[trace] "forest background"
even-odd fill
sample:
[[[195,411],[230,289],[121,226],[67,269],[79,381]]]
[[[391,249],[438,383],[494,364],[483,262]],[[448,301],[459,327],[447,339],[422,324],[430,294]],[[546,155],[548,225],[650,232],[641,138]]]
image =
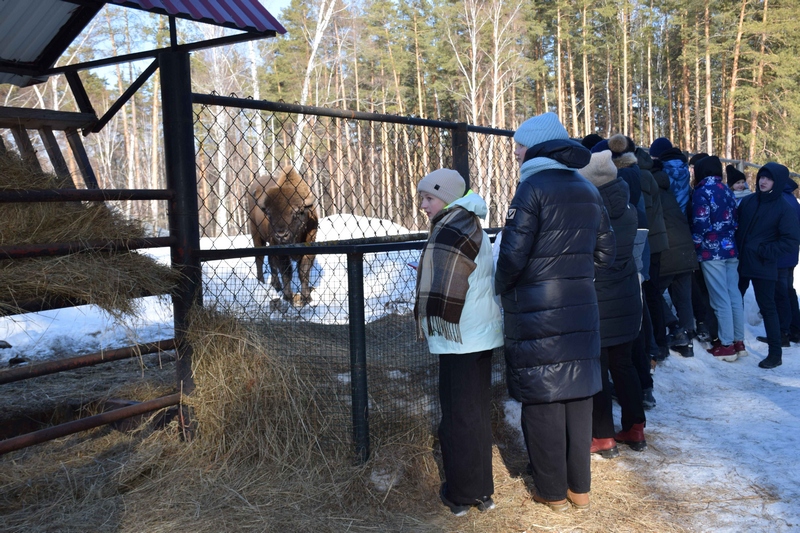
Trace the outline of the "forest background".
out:
[[[573,138],[595,132],[604,137],[621,131],[646,148],[655,137],[666,136],[682,149],[761,164],[775,160],[795,171],[800,165],[800,26],[800,3],[795,0],[527,0],[293,0],[275,15],[288,32],[275,38],[192,53],[193,91],[450,121],[513,130],[530,115],[555,111]],[[102,131],[85,139],[102,188],[164,188],[164,177],[159,78],[157,71]],[[167,18],[107,5],[59,61],[58,66],[169,45]],[[26,88],[0,84],[0,105],[78,111],[64,76],[54,76],[45,83]],[[97,114],[102,114],[149,64],[145,61],[80,72]],[[233,31],[179,20],[181,43],[218,37]],[[132,214],[157,228],[166,227],[163,209],[151,201]],[[76,162],[67,160],[76,175]]]

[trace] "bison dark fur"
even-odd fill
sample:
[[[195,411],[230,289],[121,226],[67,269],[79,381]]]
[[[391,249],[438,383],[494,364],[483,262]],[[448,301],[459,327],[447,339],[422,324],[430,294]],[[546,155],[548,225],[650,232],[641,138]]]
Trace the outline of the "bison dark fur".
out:
[[[287,165],[272,176],[263,176],[254,180],[248,191],[248,207],[250,230],[252,235],[254,246],[277,245],[300,243],[310,243],[315,241],[318,227],[318,218],[313,195],[309,186],[293,166]],[[282,256],[274,255],[269,257],[272,288],[283,293],[284,299],[294,304],[307,305],[310,301],[310,273],[315,257],[314,255],[304,255]],[[292,268],[292,260],[296,261],[301,287],[301,295],[293,295],[291,290]],[[264,256],[256,256],[257,280],[264,283],[263,269]]]

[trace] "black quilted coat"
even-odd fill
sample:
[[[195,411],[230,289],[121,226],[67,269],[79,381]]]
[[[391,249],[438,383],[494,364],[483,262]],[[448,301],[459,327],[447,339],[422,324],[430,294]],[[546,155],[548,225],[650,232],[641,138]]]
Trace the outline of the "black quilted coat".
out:
[[[524,404],[548,403],[592,396],[601,389],[599,315],[593,279],[596,266],[611,266],[615,253],[614,234],[601,198],[596,188],[574,170],[548,169],[523,177],[512,200],[501,243],[496,278],[496,292],[501,295],[504,314],[505,352],[509,394]]]
[[[598,187],[608,213],[615,236],[616,244],[616,256],[614,262],[610,267],[596,269],[595,285],[600,313],[601,346],[605,347],[618,345],[635,339],[638,335],[642,317],[641,291],[633,251],[633,246],[637,231],[637,210],[628,202],[629,198],[628,186],[620,177]]]

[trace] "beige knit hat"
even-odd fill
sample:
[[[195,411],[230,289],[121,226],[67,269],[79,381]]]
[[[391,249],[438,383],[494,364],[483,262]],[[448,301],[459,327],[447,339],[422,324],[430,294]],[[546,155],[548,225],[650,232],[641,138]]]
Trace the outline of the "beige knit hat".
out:
[[[441,200],[447,205],[464,196],[466,187],[465,181],[458,171],[443,168],[434,171],[425,176],[418,184],[417,189],[418,193],[425,192],[430,194]]]
[[[592,154],[590,163],[585,167],[577,171],[598,188],[599,187],[616,179],[617,175],[617,169],[612,160],[612,153],[609,149],[604,151],[598,152]]]

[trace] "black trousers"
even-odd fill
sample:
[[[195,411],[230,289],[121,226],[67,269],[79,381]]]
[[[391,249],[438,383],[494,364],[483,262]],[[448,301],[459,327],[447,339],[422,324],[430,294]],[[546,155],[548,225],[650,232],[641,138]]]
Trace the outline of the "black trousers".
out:
[[[522,427],[533,472],[533,480],[537,494],[546,500],[560,500],[566,498],[567,488],[576,493],[590,492],[591,484],[590,454],[591,440],[592,398],[588,398],[541,404],[525,404],[522,408]]]
[[[632,342],[601,348],[601,369],[603,380],[603,389],[593,397],[592,434],[593,438],[612,438],[615,434],[613,419],[611,389],[608,376],[610,370],[622,414],[622,430],[628,430],[636,423],[645,423],[645,415],[642,402],[642,390],[637,372],[633,365],[631,358],[631,350]]]
[[[778,279],[776,283],[775,300],[776,305],[779,316],[781,333],[787,335],[792,332],[797,332],[800,328],[800,310],[796,292],[793,286],[793,273],[794,267],[778,269]]]
[[[494,493],[492,470],[491,379],[491,350],[467,354],[440,354],[439,385],[439,394],[442,416],[438,431],[447,490],[446,497],[453,503],[465,505],[476,504]]]
[[[653,388],[653,380],[650,372],[651,368],[651,353],[657,353],[657,346],[648,346],[649,340],[653,338],[653,344],[655,344],[653,335],[652,324],[646,300],[643,297],[643,310],[642,325],[640,329],[639,335],[633,343],[632,352],[632,358],[633,364],[637,372],[642,389]]]
[[[781,338],[780,321],[775,301],[775,295],[776,281],[756,278],[749,279],[740,276],[739,283],[739,288],[743,297],[751,281],[752,283],[756,302],[763,318],[766,335],[768,342],[768,355],[775,357],[782,357]]]

